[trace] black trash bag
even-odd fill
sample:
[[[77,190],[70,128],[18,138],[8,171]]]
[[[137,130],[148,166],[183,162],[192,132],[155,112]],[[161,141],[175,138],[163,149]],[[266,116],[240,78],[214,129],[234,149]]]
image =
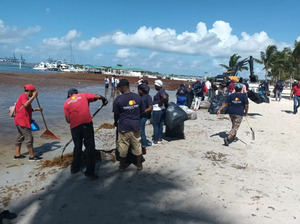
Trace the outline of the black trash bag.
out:
[[[166,110],[165,119],[165,123],[166,127],[170,130],[172,130],[179,125],[182,125],[183,122],[188,119],[188,116],[185,111],[173,102],[170,102]]]
[[[270,102],[268,97],[264,95],[257,93],[256,93],[251,90],[249,90],[248,93],[248,98],[254,102],[258,104],[263,103],[268,103]]]
[[[128,153],[126,159],[126,163],[128,164],[132,164],[137,165],[137,158],[134,154],[133,155],[131,150],[129,147]],[[120,155],[118,150],[117,149],[116,147],[115,152],[116,160],[119,161],[120,161]],[[145,159],[142,155],[142,162],[146,161],[145,160]]]
[[[182,122],[182,123],[172,129],[170,129],[167,125],[166,128],[165,136],[166,138],[177,139],[183,139],[185,138],[184,133],[184,122]]]
[[[219,94],[215,96],[211,99],[211,103],[209,108],[208,111],[211,114],[217,114],[217,112],[225,101],[228,96],[223,94]],[[227,113],[227,109],[229,108],[225,107],[221,112],[221,114],[225,114]]]

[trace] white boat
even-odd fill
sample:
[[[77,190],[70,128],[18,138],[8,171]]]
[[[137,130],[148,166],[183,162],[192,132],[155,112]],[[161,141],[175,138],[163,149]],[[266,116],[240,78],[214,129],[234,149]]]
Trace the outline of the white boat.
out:
[[[42,63],[39,64],[34,66],[33,69],[35,70],[39,70],[43,71],[48,70],[47,64],[49,63],[40,62]]]

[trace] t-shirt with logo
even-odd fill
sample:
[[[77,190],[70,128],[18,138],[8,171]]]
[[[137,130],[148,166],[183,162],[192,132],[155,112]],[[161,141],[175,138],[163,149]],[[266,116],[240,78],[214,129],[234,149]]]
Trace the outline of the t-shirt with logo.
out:
[[[144,110],[146,110],[149,106],[153,105],[152,99],[150,95],[148,94],[144,94],[146,95],[142,95],[141,98],[143,102]],[[142,117],[150,118],[151,116],[151,112],[147,112],[149,113],[144,113],[143,112]]]
[[[24,93],[20,95],[16,103],[15,109],[16,113],[16,115],[14,119],[14,124],[19,126],[24,127],[30,128],[31,127],[30,123],[32,118],[32,107],[33,106],[29,105],[26,107],[22,105],[27,102],[29,100],[28,96]]]
[[[234,93],[230,95],[229,95],[226,101],[227,104],[228,102],[228,113],[231,114],[243,116],[244,114],[244,107],[249,104],[248,99],[246,94],[240,93]]]
[[[294,95],[296,96],[300,96],[300,86],[299,88],[297,84],[296,87],[295,85],[292,89]]]
[[[96,94],[86,93],[81,93],[77,94],[74,94],[65,101],[64,106],[64,112],[66,117],[69,117],[70,123],[70,127],[71,129],[76,127],[80,125],[92,122],[92,118],[90,114],[89,105],[90,102],[93,102]]]
[[[119,118],[118,127],[118,132],[139,131],[140,129],[140,117],[142,113],[145,109],[142,99],[138,94],[133,93],[129,93],[120,95],[114,100],[113,107],[113,111]]]

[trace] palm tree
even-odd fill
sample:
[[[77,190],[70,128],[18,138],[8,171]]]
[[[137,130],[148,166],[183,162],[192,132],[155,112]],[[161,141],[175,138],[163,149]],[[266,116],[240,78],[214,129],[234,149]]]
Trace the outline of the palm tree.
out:
[[[237,66],[238,62],[241,57],[242,56],[237,55],[239,54],[236,54],[236,53],[231,56],[229,61],[229,65],[221,64],[220,65],[220,66],[225,68],[227,71],[228,72],[234,72],[234,71]],[[242,67],[239,67],[238,71],[247,70],[248,70],[248,67],[244,66],[240,66]]]
[[[274,60],[274,56],[277,51],[277,47],[274,45],[269,45],[264,53],[263,51],[260,52],[261,58],[261,60],[264,65],[264,68],[266,72],[265,75],[265,79],[267,79],[267,77],[269,74],[269,69],[271,69],[273,65]]]

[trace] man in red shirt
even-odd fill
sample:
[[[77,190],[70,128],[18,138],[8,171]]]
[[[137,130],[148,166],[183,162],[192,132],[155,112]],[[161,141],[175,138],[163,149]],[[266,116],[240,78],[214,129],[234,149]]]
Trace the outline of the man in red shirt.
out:
[[[292,113],[296,114],[298,109],[299,106],[300,108],[300,81],[298,81],[297,85],[296,85],[291,89],[290,98],[291,100],[294,95],[293,101],[294,99],[294,112]]]
[[[40,108],[32,108],[31,104],[34,99],[38,96],[38,92],[35,88],[35,86],[31,84],[28,84],[24,86],[24,93],[20,95],[16,103],[15,108],[15,114],[14,123],[17,127],[18,133],[15,145],[16,145],[16,152],[14,158],[15,159],[20,159],[25,158],[25,156],[21,154],[21,147],[22,143],[24,140],[29,152],[29,161],[33,161],[41,159],[42,158],[34,155],[33,144],[33,138],[31,130],[31,125],[30,125],[32,118],[32,112],[39,111],[43,110]]]
[[[68,92],[68,98],[64,104],[64,110],[66,122],[70,124],[71,133],[74,144],[73,159],[71,166],[71,173],[74,174],[80,171],[80,165],[82,150],[82,143],[85,146],[87,155],[87,168],[85,172],[86,176],[92,179],[97,179],[97,175],[95,173],[95,152],[94,130],[89,108],[89,103],[101,99],[105,106],[108,102],[106,98],[100,95],[88,93],[78,93],[78,89],[71,88]]]

